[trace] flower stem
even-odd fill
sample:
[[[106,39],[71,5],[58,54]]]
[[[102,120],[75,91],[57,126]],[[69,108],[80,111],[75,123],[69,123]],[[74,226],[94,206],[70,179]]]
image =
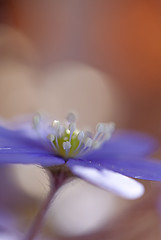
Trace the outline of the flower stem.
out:
[[[34,240],[34,239],[38,234],[40,230],[43,223],[44,217],[47,211],[54,196],[57,191],[71,175],[70,176],[69,171],[67,175],[67,171],[60,167],[61,168],[56,168],[56,171],[54,168],[54,172],[50,171],[51,173],[51,188],[47,198],[34,220],[27,234],[24,239],[25,240]]]

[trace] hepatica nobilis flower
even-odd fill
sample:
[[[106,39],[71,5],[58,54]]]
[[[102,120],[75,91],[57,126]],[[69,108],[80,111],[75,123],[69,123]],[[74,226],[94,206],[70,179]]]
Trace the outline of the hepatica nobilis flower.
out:
[[[148,159],[147,155],[155,149],[156,143],[153,139],[145,135],[139,133],[123,131],[117,132],[113,134],[114,128],[114,123],[109,123],[105,124],[101,123],[96,126],[96,134],[86,131],[81,131],[77,129],[75,115],[71,113],[66,117],[66,122],[62,123],[56,120],[52,122],[47,121],[44,117],[37,113],[33,118],[33,127],[32,124],[28,127],[21,127],[15,130],[11,130],[0,126],[0,164],[11,164],[15,163],[20,164],[37,164],[55,173],[59,170],[66,170],[81,178],[101,187],[112,191],[122,196],[129,198],[136,198],[143,194],[143,188],[141,184],[128,177],[151,180],[161,180],[161,163],[149,160]]]
[[[56,189],[61,186],[64,181],[69,177],[73,176],[77,176],[104,189],[109,190],[123,197],[133,199],[141,196],[144,192],[144,188],[142,184],[128,177],[141,179],[154,180],[161,180],[161,163],[158,162],[152,159],[148,159],[148,155],[155,149],[156,143],[153,139],[145,135],[139,133],[123,131],[117,131],[113,134],[114,128],[114,124],[112,123],[105,124],[101,123],[97,125],[95,135],[89,132],[77,130],[76,121],[74,114],[70,113],[67,117],[64,123],[55,120],[52,122],[44,121],[44,118],[40,114],[36,114],[33,119],[33,127],[22,127],[15,130],[11,130],[0,126],[0,164],[11,164],[15,163],[20,164],[37,164],[50,171],[50,172],[54,178]],[[30,239],[34,238],[26,238]]]

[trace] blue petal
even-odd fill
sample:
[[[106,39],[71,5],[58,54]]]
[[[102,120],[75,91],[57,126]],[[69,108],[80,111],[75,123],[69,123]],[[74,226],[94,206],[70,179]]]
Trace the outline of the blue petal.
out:
[[[69,159],[66,164],[69,168],[72,168],[74,166],[81,166],[95,168],[99,169],[100,167],[99,168],[100,164],[99,163],[88,160],[87,161],[76,159]]]
[[[49,166],[60,165],[65,163],[65,161],[61,158],[57,157],[52,154],[32,154],[28,153],[28,154],[19,153],[11,154],[4,153],[0,154],[0,164],[35,164],[40,165],[45,167]]]
[[[21,131],[15,131],[7,129],[0,127],[0,154],[5,153],[29,153],[27,152],[34,153],[44,153],[44,155],[47,151],[43,144],[42,145],[41,139],[33,139],[28,137]]]
[[[23,132],[24,131],[15,131],[0,127],[0,164],[9,164],[13,163],[24,164],[38,164],[44,166],[51,166],[55,165],[64,164],[64,160],[55,156],[43,146],[40,139],[33,139],[26,136]]]
[[[139,179],[151,180],[156,181],[160,181],[161,179],[161,162],[156,160],[157,159],[147,159],[144,157],[133,157],[135,156],[129,157],[118,157],[114,159],[109,159],[103,160],[101,161],[101,165],[110,170],[112,170],[127,176]]]
[[[107,142],[108,147],[110,150],[110,152],[117,150],[117,152],[125,154],[124,153],[143,155],[148,155],[148,154],[153,152],[156,151],[159,145],[158,141],[152,137],[146,134],[141,133],[133,131],[125,131],[121,130],[123,131],[117,131],[113,136],[109,142]]]
[[[81,166],[99,169],[99,170],[104,169],[106,169],[114,171],[126,176],[132,177],[137,179],[141,179],[157,181],[161,181],[161,162],[157,161],[155,160],[157,159],[152,159],[148,160],[143,157],[128,157],[130,158],[124,157],[122,158],[120,157],[113,159],[107,159],[96,161],[89,160],[87,161],[72,159],[70,159],[67,163],[67,164],[72,170],[73,166]]]
[[[110,140],[106,141],[99,149],[95,150],[88,154],[82,157],[82,159],[95,159],[102,156],[110,157],[115,156],[123,156],[127,155],[144,156],[155,151],[158,147],[158,142],[153,138],[144,134],[139,133],[137,132],[121,131],[117,131]]]

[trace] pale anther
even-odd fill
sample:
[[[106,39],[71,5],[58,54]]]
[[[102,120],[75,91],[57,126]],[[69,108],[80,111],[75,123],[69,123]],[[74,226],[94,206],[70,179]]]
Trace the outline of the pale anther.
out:
[[[100,142],[96,141],[95,140],[92,144],[92,147],[95,149],[99,148],[101,144]]]
[[[49,134],[48,137],[50,140],[51,141],[53,142],[55,140],[55,136],[53,134]]]
[[[59,126],[60,122],[58,120],[54,120],[52,123],[52,127],[56,128],[55,127],[57,128]]]
[[[76,117],[73,113],[69,113],[66,118],[69,123],[73,123],[76,122]]]
[[[41,116],[38,112],[37,114],[33,116],[33,124],[34,128],[37,128],[38,124],[39,125],[41,118]]]
[[[96,129],[97,133],[103,133],[105,129],[105,124],[101,123],[99,123],[98,125],[97,123]]]
[[[71,143],[68,141],[64,142],[63,143],[63,149],[65,150],[69,150],[71,147]]]
[[[108,131],[112,133],[115,129],[115,124],[112,122],[105,125],[105,131],[107,132]]]
[[[87,138],[85,142],[85,147],[89,147],[90,148],[91,147],[93,142],[91,138]]]
[[[84,132],[82,131],[81,130],[78,134],[78,140],[81,141],[83,140],[84,136]]]
[[[59,125],[58,129],[57,130],[57,135],[61,138],[63,135],[65,131],[65,127],[63,125]]]
[[[109,140],[111,137],[111,133],[106,133],[105,136],[105,140]]]
[[[71,123],[69,126],[70,133],[71,131],[73,133],[74,132],[76,128],[76,124],[75,123]]]

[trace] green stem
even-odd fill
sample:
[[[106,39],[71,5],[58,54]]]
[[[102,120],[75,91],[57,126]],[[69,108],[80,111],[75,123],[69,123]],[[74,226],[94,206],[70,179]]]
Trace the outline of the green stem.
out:
[[[51,180],[51,188],[47,198],[34,220],[27,234],[24,239],[25,240],[34,240],[34,238],[38,235],[43,223],[44,218],[47,211],[50,205],[53,198],[54,198],[55,194],[57,191],[71,175],[70,176],[69,171],[67,172],[65,167],[65,172],[63,167],[59,166],[60,167],[55,167],[51,170],[50,168],[49,170],[50,172],[52,177]]]

